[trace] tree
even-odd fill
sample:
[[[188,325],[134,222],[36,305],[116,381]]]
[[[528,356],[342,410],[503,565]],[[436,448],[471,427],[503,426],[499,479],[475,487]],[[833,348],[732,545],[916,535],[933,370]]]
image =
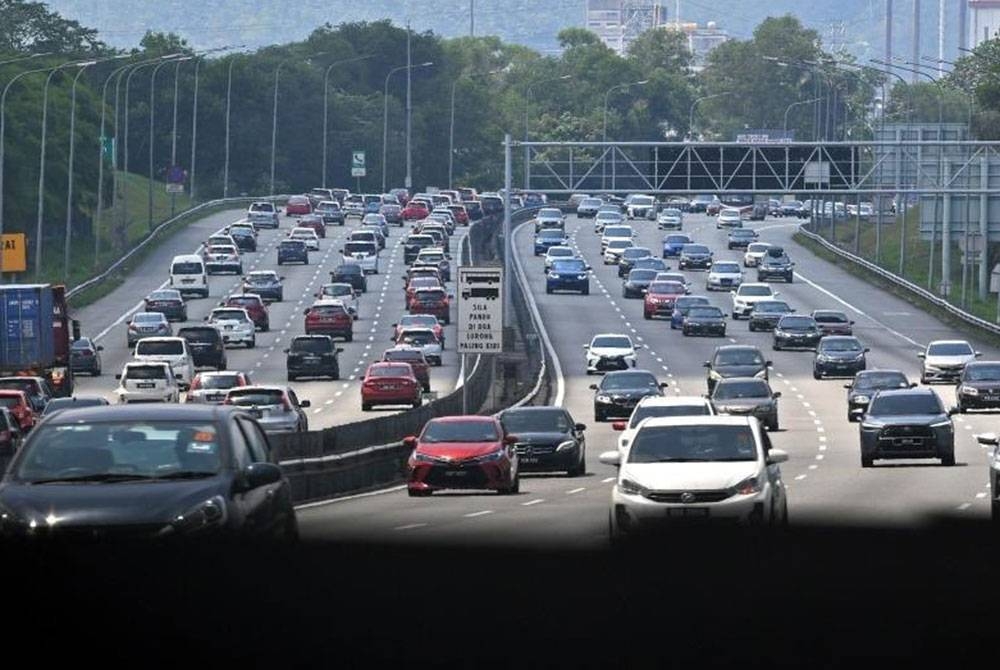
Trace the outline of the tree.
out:
[[[0,0],[0,52],[49,52],[72,53],[95,53],[107,51],[107,46],[98,39],[96,30],[83,27],[78,22],[65,19],[58,14],[49,10],[44,3],[25,0]]]

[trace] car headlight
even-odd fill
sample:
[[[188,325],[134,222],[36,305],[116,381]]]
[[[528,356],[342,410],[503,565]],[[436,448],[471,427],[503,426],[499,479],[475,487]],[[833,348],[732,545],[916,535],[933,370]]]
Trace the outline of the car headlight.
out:
[[[979,394],[978,390],[974,387],[966,386],[962,386],[959,391],[963,394],[975,396]]]
[[[585,274],[581,274],[576,277],[580,280],[584,280],[588,278],[588,275],[584,273]]]
[[[644,495],[647,490],[646,488],[631,480],[627,479],[622,479],[618,484],[618,488],[621,493],[628,495]]]
[[[576,442],[573,440],[568,440],[559,444],[556,449],[557,452],[567,451],[576,447]]]
[[[760,371],[754,374],[755,379],[756,378],[766,378],[767,374],[767,369],[765,368]]]
[[[612,402],[610,396],[603,394],[598,394],[595,398],[595,402],[606,404]]]
[[[871,431],[875,430],[879,430],[883,427],[881,424],[865,422],[863,421],[860,425],[861,430],[867,430]]]
[[[506,451],[502,448],[497,450],[476,458],[474,460],[477,462],[494,462],[502,460],[506,455]]]
[[[831,361],[831,358],[829,356],[822,354],[818,354],[816,357],[816,361],[822,363],[826,363]]]
[[[196,532],[224,526],[228,518],[228,513],[225,500],[222,496],[215,496],[200,503],[186,512],[175,517],[171,522],[171,528],[178,532]]]
[[[854,402],[860,404],[868,404],[870,401],[870,397],[865,395],[859,395],[854,398]]]
[[[930,424],[930,428],[937,428],[950,427],[952,426],[952,422],[949,418],[935,423]]]
[[[745,479],[734,486],[730,489],[733,495],[752,495],[761,491],[761,487],[759,479],[755,476],[753,476]]]
[[[723,377],[721,374],[714,370],[709,370],[709,379],[717,381],[723,379]]]
[[[554,272],[550,272],[548,275],[548,278],[553,279],[558,279],[559,277],[559,275],[558,274]]]

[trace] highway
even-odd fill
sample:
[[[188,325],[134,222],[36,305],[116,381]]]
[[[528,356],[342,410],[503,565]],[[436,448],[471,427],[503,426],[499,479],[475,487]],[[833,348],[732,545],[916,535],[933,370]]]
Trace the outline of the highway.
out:
[[[312,380],[289,383],[301,399],[308,399],[312,405],[307,410],[310,429],[324,428],[400,411],[390,407],[363,412],[360,405],[360,383],[368,364],[381,358],[383,350],[392,346],[393,324],[405,313],[402,276],[406,271],[401,243],[410,229],[409,225],[402,227],[391,226],[386,248],[380,253],[380,274],[368,275],[368,291],[358,299],[359,318],[354,324],[354,342],[336,341],[344,350],[340,357],[341,381]],[[330,280],[328,273],[341,263],[340,248],[349,233],[360,226],[359,219],[351,216],[345,226],[326,226],[327,237],[320,240],[320,252],[311,252],[309,265],[289,264],[277,266],[277,244],[294,225],[295,218],[282,215],[279,230],[259,230],[258,251],[243,253],[244,270],[273,269],[284,277],[284,302],[269,304],[271,331],[256,333],[256,348],[229,347],[227,351],[229,369],[249,372],[254,383],[287,385],[284,349],[296,334],[304,333],[304,310],[313,302],[315,293]],[[116,403],[114,376],[132,356],[126,344],[126,323],[134,312],[142,309],[142,299],[151,291],[167,285],[169,263],[175,254],[194,253],[208,236],[245,216],[245,208],[216,213],[189,225],[152,251],[129,276],[127,282],[93,304],[74,311],[83,335],[94,337],[104,348],[102,355],[103,376],[94,378],[82,374],[76,378],[76,395],[101,395]],[[210,295],[208,299],[188,298],[188,324],[199,324],[225,297],[240,290],[241,277],[228,275],[209,275]],[[440,395],[451,393],[460,377],[460,358],[454,351],[455,325],[445,327],[446,346],[441,367],[431,367],[431,392]],[[460,226],[450,240],[455,268],[467,229]],[[186,323],[173,322],[174,333]]]
[[[753,343],[774,363],[770,384],[783,395],[779,402],[781,429],[772,435],[773,445],[791,455],[781,471],[788,485],[790,523],[810,523],[917,527],[944,514],[985,521],[989,515],[987,451],[976,443],[973,434],[995,429],[994,415],[974,412],[955,416],[957,465],[945,468],[936,461],[877,461],[875,467],[861,470],[857,424],[846,421],[845,379],[814,380],[811,351],[772,351],[770,333],[749,332],[746,320],[728,321],[727,338],[684,337],[664,320],[644,321],[641,300],[623,299],[615,267],[602,265],[599,240],[591,221],[568,217],[567,228],[575,248],[593,267],[590,296],[545,293],[541,257],[532,257],[532,230],[523,224],[514,235],[515,248],[565,376],[565,406],[587,429],[587,475],[573,479],[562,475],[523,475],[519,495],[499,496],[491,492],[439,492],[428,498],[410,499],[402,487],[299,508],[303,538],[415,543],[474,544],[545,548],[593,548],[607,545],[609,495],[616,470],[597,461],[600,452],[614,448],[617,438],[609,423],[594,424],[591,384],[598,378],[585,375],[583,346],[596,332],[624,332],[646,346],[638,351],[639,367],[649,369],[672,386],[668,393],[699,396],[707,391],[703,364],[720,343]],[[919,379],[918,351],[932,339],[969,339],[986,360],[1000,359],[998,350],[952,329],[901,300],[816,257],[790,239],[799,221],[769,218],[763,222],[747,223],[759,231],[761,241],[783,244],[797,264],[794,283],[774,287],[800,314],[821,308],[843,309],[855,321],[854,332],[870,349],[868,367],[902,369],[913,382]],[[706,215],[686,214],[684,230],[713,249],[716,259],[742,259],[743,250],[726,250],[726,234]],[[704,291],[705,271],[687,271],[693,294],[706,295],[729,315],[730,295]],[[659,251],[664,233],[648,221],[635,221],[639,244]],[[953,385],[934,386],[947,407],[954,403]],[[756,282],[756,270],[746,269],[743,280]]]

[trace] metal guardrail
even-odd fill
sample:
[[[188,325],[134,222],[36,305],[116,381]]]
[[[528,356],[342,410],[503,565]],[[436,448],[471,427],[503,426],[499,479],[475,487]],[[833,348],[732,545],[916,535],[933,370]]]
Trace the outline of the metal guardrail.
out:
[[[819,244],[825,249],[848,261],[853,263],[947,312],[956,318],[972,326],[986,331],[994,335],[1000,335],[1000,326],[978,317],[955,306],[946,300],[915,284],[865,259],[846,251],[831,243],[821,236],[805,228],[806,224],[800,224],[797,230],[807,238]]]

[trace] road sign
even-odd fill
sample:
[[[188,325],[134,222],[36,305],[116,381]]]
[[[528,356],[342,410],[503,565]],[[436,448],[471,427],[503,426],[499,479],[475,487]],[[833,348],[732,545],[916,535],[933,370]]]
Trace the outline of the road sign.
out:
[[[502,268],[466,267],[459,267],[456,298],[458,302],[457,313],[457,353],[467,354],[502,353],[503,349],[503,286]]]
[[[22,272],[26,271],[26,236],[22,233],[2,235],[2,256],[0,256],[0,273],[5,272]]]
[[[184,193],[184,183],[166,183],[166,192],[173,194]]]
[[[366,156],[364,151],[352,151],[351,173],[352,177],[366,177]]]
[[[167,174],[167,182],[171,184],[183,184],[187,178],[187,173],[183,167],[175,165],[169,168]]]

